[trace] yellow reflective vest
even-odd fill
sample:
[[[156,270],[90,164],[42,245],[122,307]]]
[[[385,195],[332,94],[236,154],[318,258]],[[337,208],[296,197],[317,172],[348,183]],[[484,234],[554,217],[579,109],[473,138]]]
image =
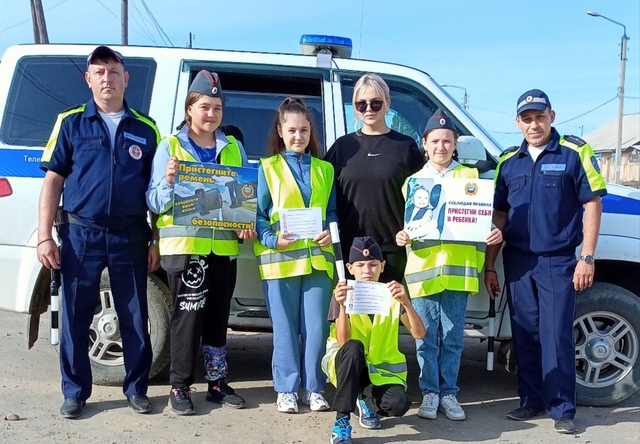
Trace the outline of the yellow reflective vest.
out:
[[[372,321],[369,315],[349,315],[351,339],[360,341],[364,346],[368,372],[371,383],[375,386],[390,384],[403,385],[406,391],[407,369],[406,358],[398,349],[400,314],[401,305],[398,301],[392,298],[390,312],[388,316],[375,315]],[[335,363],[335,358],[340,347],[337,341],[335,322],[330,326],[330,334],[327,342],[326,353],[322,360],[322,369],[329,378],[333,385],[337,387],[337,379]]]
[[[234,230],[217,230],[209,228],[179,226],[173,225],[173,208],[160,215],[157,222],[160,237],[159,244],[160,255],[177,255],[181,254],[200,255],[207,255],[212,252],[219,256],[235,256],[239,254],[238,238]],[[235,138],[231,136],[226,136],[229,142],[222,150],[220,156],[220,161],[222,165],[242,167],[242,156]],[[182,147],[178,138],[173,135],[166,136],[169,146],[169,154],[178,158],[179,161],[198,162],[189,152]]]
[[[405,279],[411,298],[423,297],[440,293],[445,290],[464,291],[474,294],[479,292],[479,276],[484,265],[486,244],[478,243],[432,240],[414,240],[406,247],[407,253],[407,262],[405,270]],[[478,179],[478,171],[474,168],[470,168],[460,165],[453,168],[453,178]],[[409,178],[426,178],[433,177],[422,170]],[[406,182],[405,184],[405,199],[406,197]]]
[[[313,269],[326,271],[329,277],[333,279],[333,274],[335,258],[332,245],[325,247],[321,247],[310,239],[301,239],[282,250],[271,249],[258,242],[254,242],[254,251],[258,260],[260,275],[263,280],[272,279],[277,279],[310,274]],[[273,205],[270,223],[276,235],[280,235],[280,209],[286,209],[305,208],[303,197],[291,170],[283,156],[279,154],[260,160],[263,170]],[[312,157],[310,166],[311,192],[309,207],[321,207],[323,221],[326,221],[326,210],[334,180],[334,172],[331,164],[322,160]]]

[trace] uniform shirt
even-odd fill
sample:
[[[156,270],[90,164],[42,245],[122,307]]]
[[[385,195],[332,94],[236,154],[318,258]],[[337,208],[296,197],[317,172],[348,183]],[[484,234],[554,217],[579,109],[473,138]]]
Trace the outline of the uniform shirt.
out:
[[[496,171],[496,186],[494,200],[494,209],[508,213],[508,219],[503,231],[503,236],[508,245],[526,254],[547,255],[573,255],[577,246],[583,241],[582,205],[594,197],[606,195],[606,188],[591,147],[582,139],[572,136],[562,136],[553,128],[551,139],[535,162],[529,153],[526,139],[521,145],[503,153]]]
[[[413,139],[396,131],[392,130],[384,135],[369,135],[359,132],[348,134],[339,138],[323,158],[332,164],[335,172],[337,203],[343,256],[348,258],[348,252],[354,238],[360,236],[371,236],[380,246],[383,252],[400,252],[405,249],[395,244],[395,234],[401,230],[404,222],[404,199],[402,193],[402,187],[406,179],[424,165],[425,160]]]
[[[154,213],[161,214],[166,213],[173,205],[173,196],[174,184],[169,184],[166,180],[165,169],[170,157],[168,140],[166,138],[161,141],[159,145],[153,161],[151,177],[146,194],[147,203],[149,207]],[[176,135],[182,148],[191,154],[196,161],[205,162],[200,155],[198,149],[191,144],[189,136],[189,125],[185,124]],[[211,162],[219,163],[219,159],[223,149],[230,144],[223,132],[216,128],[215,133],[216,144],[214,148],[206,149],[207,152],[214,152],[215,156]],[[238,146],[240,150],[242,161],[242,167],[249,167],[246,153],[241,143],[237,141]]]
[[[66,178],[63,194],[63,209],[88,226],[100,230],[119,230],[136,223],[145,222],[148,209],[145,200],[145,193],[151,173],[151,164],[159,139],[159,134],[154,121],[148,117],[131,109],[124,102],[124,114],[117,128],[115,139],[112,146],[108,128],[91,98],[86,104],[68,110],[60,114],[42,157],[40,167],[45,171],[50,170]]]
[[[267,183],[262,165],[260,165],[258,171],[256,232],[258,233],[258,240],[265,246],[275,250],[278,236],[274,232],[270,222],[270,218],[273,211],[273,203]],[[311,177],[310,173],[311,165],[311,154],[300,154],[286,149],[282,154],[294,177],[302,195],[303,201],[307,208],[311,199]],[[328,229],[330,222],[337,222],[335,186],[332,184],[327,207],[325,213],[326,217],[324,229]]]

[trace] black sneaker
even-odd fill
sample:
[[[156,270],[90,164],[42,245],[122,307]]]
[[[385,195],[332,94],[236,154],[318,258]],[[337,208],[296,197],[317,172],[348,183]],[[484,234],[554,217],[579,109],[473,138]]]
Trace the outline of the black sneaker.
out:
[[[192,415],[195,413],[195,409],[191,399],[191,391],[189,387],[185,388],[172,388],[170,392],[169,401],[169,406],[174,413],[178,415]]]
[[[210,382],[206,398],[207,401],[217,403],[230,408],[239,409],[246,407],[246,403],[244,399],[236,394],[234,390],[227,384],[225,379],[223,378],[213,382]]]

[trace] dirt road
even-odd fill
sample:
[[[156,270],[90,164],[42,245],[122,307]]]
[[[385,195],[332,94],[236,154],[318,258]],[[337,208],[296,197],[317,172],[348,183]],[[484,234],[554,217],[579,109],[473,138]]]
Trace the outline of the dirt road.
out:
[[[12,413],[20,416],[18,421],[1,420],[0,442],[5,443],[173,443],[311,443],[328,443],[334,416],[334,412],[312,413],[303,405],[296,416],[277,413],[270,375],[271,334],[230,332],[229,342],[230,368],[234,380],[231,385],[248,401],[248,409],[236,411],[205,402],[206,385],[201,379],[196,383],[193,398],[198,414],[190,417],[176,417],[167,407],[169,389],[166,374],[153,379],[148,395],[154,403],[154,412],[148,415],[136,415],[131,412],[119,387],[96,387],[81,419],[65,420],[57,413],[62,401],[58,360],[55,351],[48,343],[48,326],[43,317],[40,339],[32,350],[26,350],[25,327],[27,316],[0,311],[0,419]],[[515,376],[498,367],[493,373],[485,370],[485,346],[477,341],[467,340],[459,383],[462,389],[458,397],[467,414],[467,421],[453,422],[440,415],[436,421],[424,420],[416,416],[421,396],[417,386],[417,369],[412,340],[403,336],[401,349],[408,355],[411,407],[405,418],[385,419],[381,430],[364,430],[352,419],[354,443],[380,444],[387,443],[450,443],[454,442],[521,443],[551,443],[638,444],[640,440],[640,395],[611,408],[580,407],[575,421],[580,432],[575,435],[559,435],[552,430],[553,422],[543,416],[527,422],[517,422],[506,419],[505,412],[518,406]],[[327,389],[327,399],[332,400],[333,387]]]

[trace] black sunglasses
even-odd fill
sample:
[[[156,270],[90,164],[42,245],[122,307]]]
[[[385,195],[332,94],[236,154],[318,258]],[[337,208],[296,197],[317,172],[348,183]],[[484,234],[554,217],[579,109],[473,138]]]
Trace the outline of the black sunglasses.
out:
[[[372,111],[377,112],[381,110],[384,104],[383,100],[373,100],[369,102],[362,100],[363,101],[358,101],[353,104],[358,112],[362,113],[366,112],[369,105]]]

